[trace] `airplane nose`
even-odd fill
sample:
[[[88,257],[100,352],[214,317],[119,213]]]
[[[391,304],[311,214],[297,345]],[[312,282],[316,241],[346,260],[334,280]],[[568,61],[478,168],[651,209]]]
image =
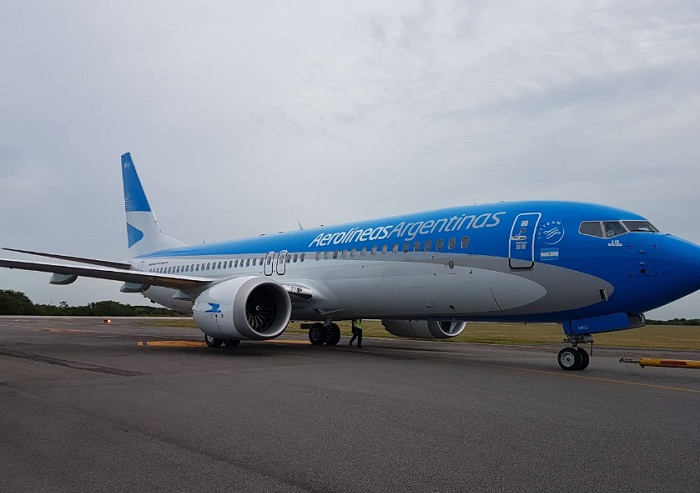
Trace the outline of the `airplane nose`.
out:
[[[662,270],[664,278],[672,282],[677,290],[677,297],[679,298],[691,293],[700,289],[700,246],[691,242],[669,235],[661,242],[659,255],[664,266]]]

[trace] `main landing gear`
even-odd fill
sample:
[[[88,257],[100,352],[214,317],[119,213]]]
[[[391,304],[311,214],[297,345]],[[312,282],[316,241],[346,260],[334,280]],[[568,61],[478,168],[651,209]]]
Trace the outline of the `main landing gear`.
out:
[[[339,326],[337,324],[333,323],[326,325],[319,323],[314,323],[309,328],[309,341],[314,345],[321,345],[325,344],[330,346],[338,344],[341,338],[341,334]]]
[[[559,353],[557,358],[559,365],[563,370],[572,371],[577,371],[584,370],[589,364],[590,359],[587,351],[584,348],[577,346],[581,343],[594,343],[590,335],[577,335],[575,336],[569,336],[562,342],[570,344],[572,346],[563,348]]]

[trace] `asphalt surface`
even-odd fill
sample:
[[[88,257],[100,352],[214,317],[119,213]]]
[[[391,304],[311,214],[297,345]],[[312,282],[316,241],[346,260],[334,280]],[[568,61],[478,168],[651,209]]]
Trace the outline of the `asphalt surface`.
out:
[[[615,349],[595,350],[587,371],[563,372],[556,364],[557,347],[530,348],[365,338],[363,349],[347,348],[347,336],[335,347],[312,347],[303,335],[285,335],[277,342],[243,342],[238,348],[203,348],[198,330],[156,327],[147,320],[123,319],[106,326],[101,319],[0,317],[0,492],[176,491],[315,492],[581,491],[700,490],[697,452],[700,447],[700,370],[640,367],[617,362],[620,357],[658,356],[700,360],[700,352],[635,351]]]

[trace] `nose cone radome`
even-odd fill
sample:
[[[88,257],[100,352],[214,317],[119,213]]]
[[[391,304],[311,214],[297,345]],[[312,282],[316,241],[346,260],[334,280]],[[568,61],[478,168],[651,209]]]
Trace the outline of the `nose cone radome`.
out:
[[[661,250],[660,255],[662,265],[660,270],[663,274],[663,278],[672,283],[677,291],[677,299],[700,289],[700,246],[691,242],[671,236],[667,236],[660,246]]]

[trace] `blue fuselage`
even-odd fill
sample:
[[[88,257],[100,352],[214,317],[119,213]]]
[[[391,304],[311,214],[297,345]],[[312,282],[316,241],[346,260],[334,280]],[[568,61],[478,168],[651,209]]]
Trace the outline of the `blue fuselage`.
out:
[[[212,244],[183,247],[153,253],[134,259],[133,265],[140,270],[168,274],[229,278],[237,276],[265,276],[284,284],[306,289],[314,294],[310,299],[293,303],[293,319],[351,318],[478,320],[562,321],[620,313],[643,313],[700,289],[700,246],[658,231],[641,216],[627,211],[599,205],[567,202],[517,202],[460,207]],[[145,294],[169,306],[170,290],[151,290]]]

